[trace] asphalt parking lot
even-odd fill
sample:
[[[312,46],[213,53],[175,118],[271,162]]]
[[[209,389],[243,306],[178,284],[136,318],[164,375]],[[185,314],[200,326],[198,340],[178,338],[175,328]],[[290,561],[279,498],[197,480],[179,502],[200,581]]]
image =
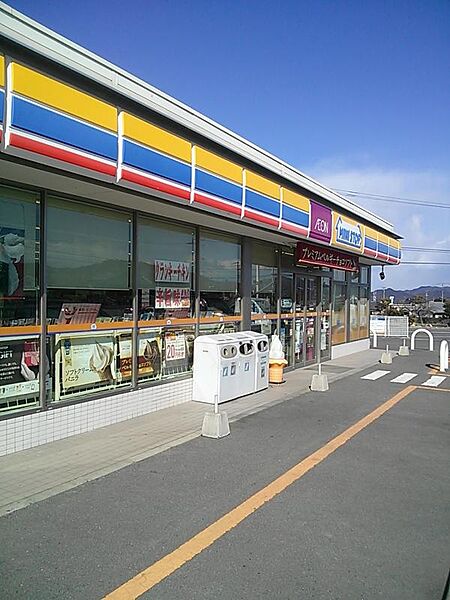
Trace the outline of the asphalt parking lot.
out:
[[[445,376],[436,388],[423,385],[433,376],[429,365],[435,363],[437,355],[420,350],[407,358],[396,357],[392,365],[379,365],[333,383],[328,393],[311,392],[235,422],[230,437],[218,441],[198,438],[116,472],[0,518],[0,538],[2,542],[2,598],[65,599],[101,598],[125,584],[117,598],[147,597],[164,600],[262,598],[440,600],[449,566],[450,548],[449,406],[450,378]],[[245,500],[260,490],[273,490],[273,482],[347,431],[354,432],[346,441],[256,509],[245,514]],[[209,528],[236,508],[242,519],[207,545],[193,536]],[[171,572],[166,556],[181,547],[182,565]],[[403,394],[383,412],[361,427],[361,419]],[[137,583],[134,577],[150,568],[157,582],[151,587],[143,574]],[[405,373],[415,376],[405,383],[392,382]],[[377,379],[361,379],[377,371],[386,371]]]

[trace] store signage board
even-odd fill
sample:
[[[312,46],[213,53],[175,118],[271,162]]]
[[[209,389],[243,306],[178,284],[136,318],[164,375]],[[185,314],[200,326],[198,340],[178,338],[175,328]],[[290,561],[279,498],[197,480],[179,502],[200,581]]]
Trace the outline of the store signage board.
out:
[[[309,238],[319,240],[328,244],[330,243],[332,234],[332,210],[311,200],[310,202],[311,210],[311,214]]]
[[[363,240],[361,226],[358,224],[351,223],[339,216],[337,220],[335,225],[336,233],[336,242],[349,246],[356,249],[361,249],[362,241]]]
[[[322,247],[311,244],[307,242],[298,242],[296,249],[296,263],[300,265],[305,264],[316,266],[320,266],[355,272],[359,271],[359,263],[358,258],[349,254],[327,247]]]
[[[154,263],[155,275],[155,282],[178,283],[183,283],[190,284],[190,273],[191,267],[190,263],[184,262],[161,260],[156,259]]]

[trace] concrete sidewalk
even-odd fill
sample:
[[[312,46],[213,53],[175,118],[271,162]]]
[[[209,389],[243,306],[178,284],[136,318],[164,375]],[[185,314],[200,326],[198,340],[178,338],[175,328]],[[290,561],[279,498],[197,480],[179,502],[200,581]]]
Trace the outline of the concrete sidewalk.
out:
[[[196,437],[200,435],[203,416],[211,407],[200,403],[190,402],[89,432],[5,456],[0,458],[0,516],[14,511],[112,472]],[[311,381],[312,373],[318,367],[310,367],[286,374],[286,382],[280,386],[270,386],[268,390],[227,403],[221,407],[228,415],[231,422],[307,392]],[[367,350],[327,362],[323,366],[323,372],[327,373],[330,382],[343,378],[377,363],[380,357],[380,350]]]

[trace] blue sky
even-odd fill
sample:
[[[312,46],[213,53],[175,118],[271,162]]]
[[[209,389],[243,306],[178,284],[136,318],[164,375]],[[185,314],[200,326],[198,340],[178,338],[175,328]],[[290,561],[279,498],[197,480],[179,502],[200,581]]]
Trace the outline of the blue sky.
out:
[[[332,187],[411,198],[431,202],[450,203],[450,4],[447,0],[345,1],[298,1],[132,0],[126,3],[115,0],[9,0],[11,6],[172,95]],[[404,245],[450,248],[450,210],[357,200],[395,224],[396,230],[405,237]],[[450,284],[450,266],[404,266],[388,269],[383,285],[401,288],[427,284]],[[404,260],[450,261],[450,254],[407,253]],[[381,284],[377,276],[373,286]]]

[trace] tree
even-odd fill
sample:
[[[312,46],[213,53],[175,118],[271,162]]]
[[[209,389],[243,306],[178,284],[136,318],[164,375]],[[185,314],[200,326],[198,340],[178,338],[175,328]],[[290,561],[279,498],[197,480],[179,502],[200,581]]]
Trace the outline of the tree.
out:
[[[386,311],[390,303],[389,299],[384,298],[380,298],[375,307],[376,311],[382,314],[386,314]]]
[[[450,318],[450,300],[447,300],[445,303],[444,308],[445,317]]]

